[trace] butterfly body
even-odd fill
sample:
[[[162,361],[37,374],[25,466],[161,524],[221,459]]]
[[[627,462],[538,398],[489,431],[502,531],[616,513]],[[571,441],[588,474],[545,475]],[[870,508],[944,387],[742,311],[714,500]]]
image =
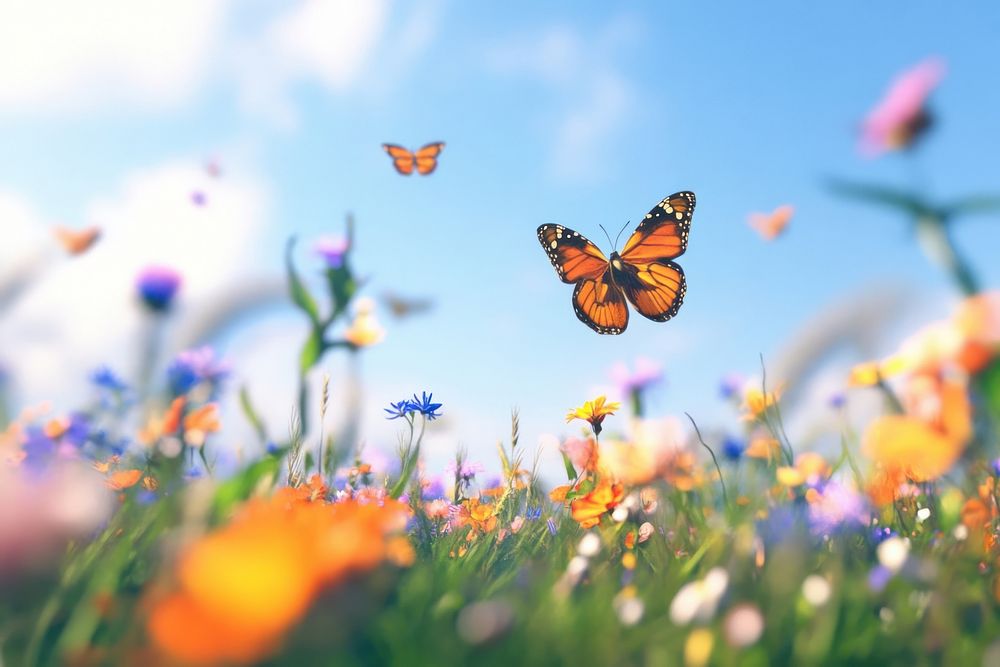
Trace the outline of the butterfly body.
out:
[[[432,142],[415,151],[411,151],[401,146],[387,143],[381,146],[393,160],[393,166],[400,175],[410,175],[415,171],[421,175],[430,175],[437,167],[437,157],[445,146],[444,142]]]
[[[690,192],[679,192],[664,199],[645,216],[620,253],[616,249],[608,258],[591,242],[579,233],[560,225],[543,225],[538,228],[538,238],[562,282],[576,285],[573,295],[574,312],[581,321],[598,333],[616,335],[625,331],[629,318],[628,302],[644,317],[659,322],[668,320],[677,314],[686,292],[686,279],[680,266],[672,261],[686,250],[696,196]]]

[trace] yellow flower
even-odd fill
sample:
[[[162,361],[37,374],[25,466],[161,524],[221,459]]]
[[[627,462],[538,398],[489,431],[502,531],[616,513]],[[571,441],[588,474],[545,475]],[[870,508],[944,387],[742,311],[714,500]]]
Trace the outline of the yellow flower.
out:
[[[357,300],[354,319],[344,334],[344,338],[349,342],[358,347],[367,347],[381,342],[385,337],[385,331],[376,318],[374,310],[374,302],[366,297]]]
[[[602,423],[605,417],[612,414],[622,406],[619,402],[606,403],[606,396],[602,395],[591,401],[586,401],[582,407],[569,411],[566,418],[567,423],[575,419],[579,419],[590,423],[596,436],[599,435],[602,429]]]
[[[743,417],[744,420],[749,421],[755,420],[765,413],[768,409],[776,405],[780,397],[781,392],[780,388],[772,392],[765,392],[760,389],[754,388],[748,388],[744,395],[744,402],[743,407],[746,413]]]

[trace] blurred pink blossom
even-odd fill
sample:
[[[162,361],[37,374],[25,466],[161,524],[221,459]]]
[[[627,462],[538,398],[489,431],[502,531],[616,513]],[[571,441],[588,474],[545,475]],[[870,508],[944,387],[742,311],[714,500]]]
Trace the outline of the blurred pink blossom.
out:
[[[58,463],[42,471],[34,471],[25,467],[11,467],[0,463],[0,523],[0,579],[20,574],[26,570],[42,568],[64,553],[67,541],[93,533],[110,514],[115,496],[105,488],[103,477],[84,463],[66,461]]]
[[[899,75],[893,82],[882,99],[863,121],[860,148],[863,154],[874,157],[884,152],[908,147],[929,124],[930,118],[926,109],[927,99],[943,78],[945,71],[944,63],[940,59],[930,58]]]

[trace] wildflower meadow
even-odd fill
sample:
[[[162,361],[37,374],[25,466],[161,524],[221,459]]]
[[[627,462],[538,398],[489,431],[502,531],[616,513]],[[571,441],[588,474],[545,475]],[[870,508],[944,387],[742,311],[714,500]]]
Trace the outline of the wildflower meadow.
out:
[[[991,80],[997,8],[870,7],[764,9],[570,4],[547,6],[358,0],[45,3],[0,2],[0,667],[319,665],[749,665],[1000,665],[1000,145]]]

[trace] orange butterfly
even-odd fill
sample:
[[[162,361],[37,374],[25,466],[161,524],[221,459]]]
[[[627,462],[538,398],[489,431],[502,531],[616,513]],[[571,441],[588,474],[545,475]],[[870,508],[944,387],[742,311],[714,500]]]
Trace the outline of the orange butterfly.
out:
[[[655,321],[666,321],[677,314],[686,292],[686,281],[682,268],[672,261],[686,251],[692,217],[696,201],[694,193],[685,191],[673,194],[659,202],[645,217],[630,237],[620,254],[616,251],[608,258],[591,242],[577,232],[559,225],[542,225],[537,232],[539,240],[562,281],[577,284],[573,294],[574,311],[580,320],[600,334],[621,334],[627,326],[629,317],[626,298],[641,315]]]
[[[99,239],[101,234],[100,228],[93,226],[80,230],[75,230],[60,226],[53,229],[53,234],[61,246],[71,255],[81,255],[91,248]]]
[[[430,175],[437,167],[437,157],[445,146],[444,142],[434,142],[425,145],[416,151],[412,152],[400,146],[392,144],[382,144],[383,149],[392,157],[395,169],[402,175],[411,175],[415,168],[420,175]]]
[[[793,206],[789,205],[782,205],[769,214],[753,213],[749,216],[749,225],[760,234],[762,238],[769,241],[774,239],[781,235],[793,216],[795,210]]]

